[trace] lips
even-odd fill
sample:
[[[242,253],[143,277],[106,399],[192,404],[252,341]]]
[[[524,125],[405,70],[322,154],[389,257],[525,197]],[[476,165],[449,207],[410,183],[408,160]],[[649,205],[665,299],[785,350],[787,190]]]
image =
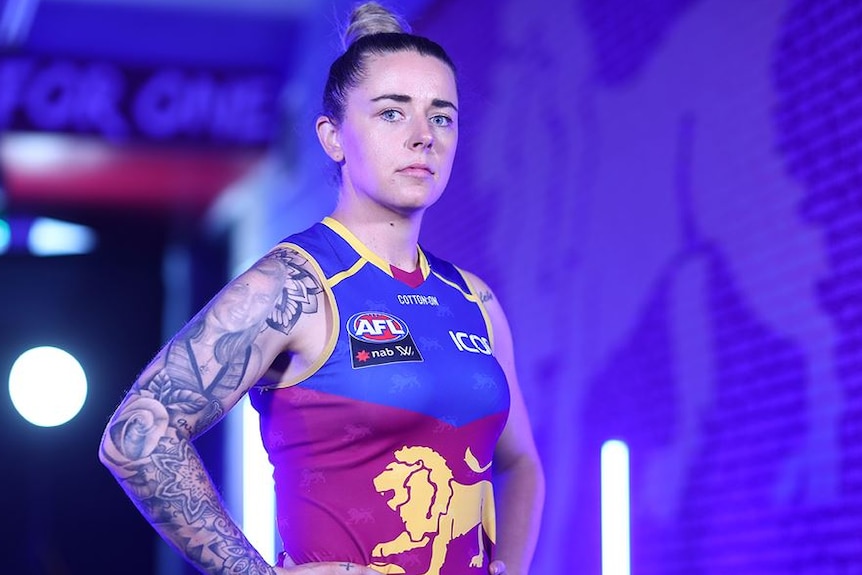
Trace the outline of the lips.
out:
[[[415,163],[404,167],[398,170],[399,172],[404,173],[410,175],[434,175],[435,171],[426,164],[420,163]]]

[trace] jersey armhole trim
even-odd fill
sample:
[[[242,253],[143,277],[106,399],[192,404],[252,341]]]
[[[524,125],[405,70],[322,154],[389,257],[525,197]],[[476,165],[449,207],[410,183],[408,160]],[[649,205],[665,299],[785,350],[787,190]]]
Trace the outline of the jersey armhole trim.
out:
[[[487,330],[492,351],[494,350],[494,335],[493,326],[485,306],[465,271],[455,266],[456,270],[460,273],[470,291],[471,298],[467,298],[475,302],[478,306],[483,317]]]
[[[479,302],[475,295],[469,292],[465,292],[462,286],[460,286],[445,277],[432,269],[431,273],[440,280],[447,285],[457,290],[463,297],[469,301],[476,303]],[[460,274],[461,270],[458,270]],[[465,281],[466,284],[466,278]]]
[[[318,358],[304,371],[294,378],[275,384],[257,387],[262,391],[271,391],[295,386],[307,379],[319,370],[331,356],[335,348],[338,337],[340,322],[338,307],[330,281],[325,275],[317,260],[304,249],[297,245],[289,242],[282,242],[278,246],[294,250],[305,258],[312,266],[318,275],[332,308],[332,315],[333,319],[332,328],[324,348]]]

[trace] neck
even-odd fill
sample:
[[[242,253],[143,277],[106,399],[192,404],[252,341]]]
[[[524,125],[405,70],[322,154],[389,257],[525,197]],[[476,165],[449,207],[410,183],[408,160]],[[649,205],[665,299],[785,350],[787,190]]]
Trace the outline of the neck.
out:
[[[406,271],[413,271],[418,266],[418,239],[423,213],[419,212],[406,216],[383,210],[376,214],[358,213],[354,210],[346,210],[340,204],[330,215],[347,228],[369,249],[390,264]]]

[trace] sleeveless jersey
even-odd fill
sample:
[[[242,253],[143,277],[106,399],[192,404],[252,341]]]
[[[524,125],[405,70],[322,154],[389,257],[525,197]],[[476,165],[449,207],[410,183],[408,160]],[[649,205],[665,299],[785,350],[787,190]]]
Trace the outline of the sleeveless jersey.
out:
[[[334,328],[322,358],[296,381],[251,391],[252,403],[260,414],[263,442],[275,471],[278,529],[288,555],[298,563],[318,561],[348,561],[373,567],[384,573],[455,575],[487,573],[496,535],[491,470],[493,452],[508,415],[509,392],[504,373],[494,356],[490,323],[478,295],[455,266],[418,250],[424,281],[414,289],[393,277],[391,268],[334,219],[328,218],[305,231],[285,239],[282,245],[299,251],[315,268],[334,307]]]

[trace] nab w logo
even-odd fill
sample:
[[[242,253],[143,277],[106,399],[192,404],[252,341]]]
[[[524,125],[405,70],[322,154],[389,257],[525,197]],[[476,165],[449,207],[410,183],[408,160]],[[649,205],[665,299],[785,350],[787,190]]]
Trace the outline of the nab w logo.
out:
[[[370,343],[390,343],[400,341],[408,336],[408,328],[403,321],[392,315],[380,312],[360,312],[352,316],[347,323],[347,329],[350,334],[359,340]]]
[[[403,362],[420,362],[424,361],[410,334],[406,323],[398,317],[382,312],[365,311],[352,315],[345,326],[348,332],[351,351],[353,369]]]

